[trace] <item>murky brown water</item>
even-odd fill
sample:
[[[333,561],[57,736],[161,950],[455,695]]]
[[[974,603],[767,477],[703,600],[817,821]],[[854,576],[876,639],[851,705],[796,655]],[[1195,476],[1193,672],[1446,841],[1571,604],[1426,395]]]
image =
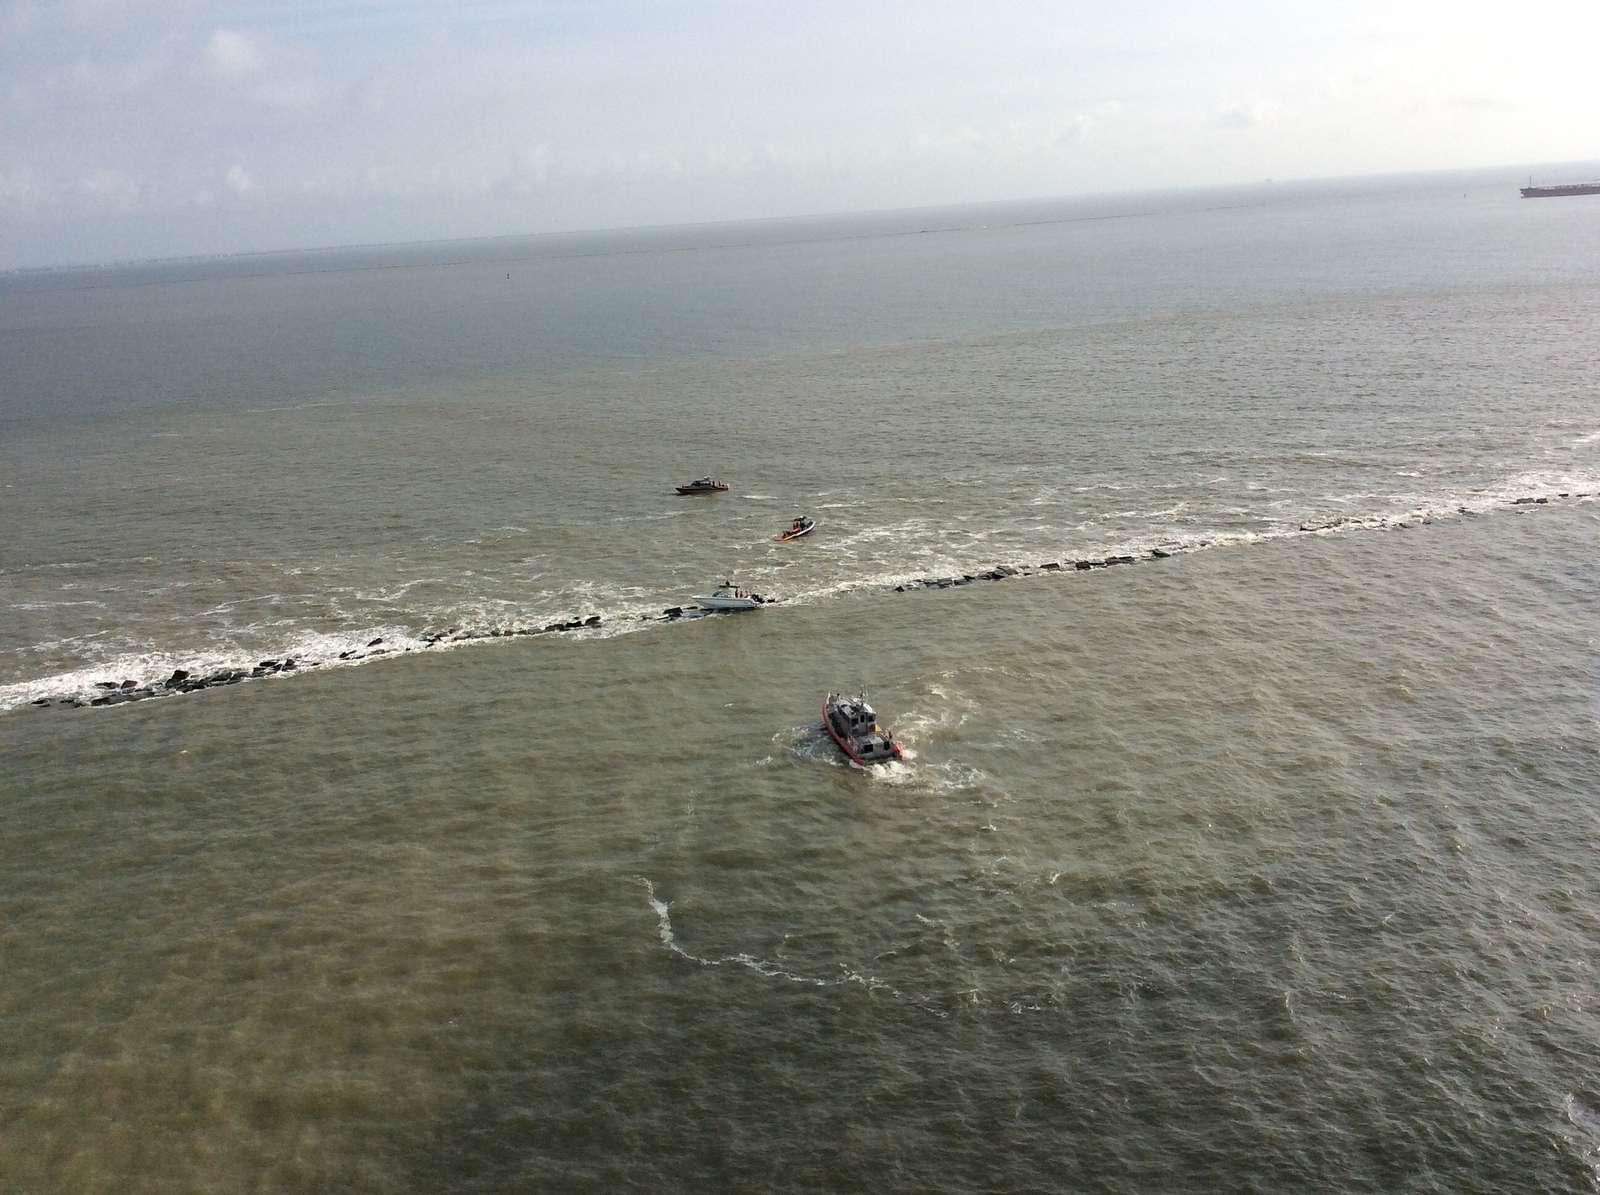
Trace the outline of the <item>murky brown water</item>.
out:
[[[1599,932],[1596,557],[1600,464],[1587,335],[1598,296],[1558,264],[1584,243],[1486,199],[1425,236],[1408,198],[1187,216],[1092,237],[1081,224],[927,237],[552,264],[577,290],[545,321],[473,298],[494,263],[368,274],[6,294],[1,345],[36,389],[7,395],[0,580],[0,1192],[711,1190],[1594,1190],[1600,1153],[1594,978]],[[845,766],[816,724],[822,692],[865,682],[909,763],[870,773]],[[294,655],[317,669],[100,710],[58,704],[96,685]],[[111,405],[84,363],[49,365],[47,346],[115,347],[138,329],[160,346],[104,365],[176,396]],[[654,277],[610,362],[560,354],[618,279]],[[727,569],[786,601],[752,616],[649,623]],[[1127,566],[894,593],[906,580],[1160,548],[1175,555]],[[484,632],[598,612],[598,631],[424,646],[430,628]],[[518,359],[452,378],[436,356],[476,339]],[[689,360],[660,347],[702,316],[729,339]],[[731,494],[678,500],[667,484],[710,470],[730,474]],[[867,314],[847,333],[809,305],[832,292]],[[744,278],[742,325],[706,296],[722,276]],[[1469,266],[1439,246],[1475,229],[1497,250]],[[796,545],[766,538],[802,509],[822,525]],[[228,344],[263,368],[226,393]],[[1109,281],[1067,268],[1104,258],[1127,268]],[[1369,268],[1351,245],[1410,245]],[[267,351],[302,327],[306,359]],[[374,637],[394,652],[340,666]]]

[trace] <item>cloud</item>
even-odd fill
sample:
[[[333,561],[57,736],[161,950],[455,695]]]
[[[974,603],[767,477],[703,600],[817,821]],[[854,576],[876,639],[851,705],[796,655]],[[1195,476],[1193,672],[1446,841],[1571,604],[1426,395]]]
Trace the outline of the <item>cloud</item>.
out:
[[[80,183],[81,191],[95,201],[121,211],[131,210],[140,199],[143,189],[139,181],[124,172],[109,168],[98,168],[83,177]]]
[[[1075,112],[1062,123],[1055,135],[1054,142],[1057,146],[1064,146],[1083,142],[1087,140],[1107,123],[1119,116],[1123,107],[1119,101],[1109,100],[1100,102],[1085,110]]]
[[[307,78],[273,80],[264,83],[257,89],[257,97],[267,106],[286,111],[305,112],[316,108],[322,100],[322,87],[313,79]]]
[[[1222,108],[1215,117],[1213,123],[1215,127],[1227,129],[1245,129],[1258,127],[1270,123],[1276,118],[1278,110],[1276,105],[1264,100],[1258,100],[1250,102],[1228,105]]]
[[[50,188],[40,174],[29,165],[21,165],[9,171],[0,170],[0,209],[27,210],[41,205],[48,199]]]
[[[236,162],[229,166],[223,177],[223,181],[228,190],[237,195],[244,195],[256,189],[256,185],[251,175],[242,164]]]
[[[129,61],[119,62],[94,59],[87,56],[79,56],[67,71],[65,77],[71,87],[82,94],[109,99],[130,99],[147,91],[152,83],[158,79],[165,66],[161,56],[149,55]]]
[[[1509,113],[1517,110],[1521,105],[1498,94],[1478,93],[1453,96],[1445,102],[1456,108],[1476,111]]]
[[[207,71],[217,79],[236,80],[250,76],[261,68],[261,56],[255,40],[249,35],[235,30],[217,29],[212,34],[204,49],[204,61]]]

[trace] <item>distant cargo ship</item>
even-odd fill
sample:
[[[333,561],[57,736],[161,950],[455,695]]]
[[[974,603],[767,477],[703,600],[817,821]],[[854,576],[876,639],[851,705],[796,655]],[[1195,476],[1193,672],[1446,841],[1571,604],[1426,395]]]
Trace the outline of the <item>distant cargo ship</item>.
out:
[[[1581,195],[1600,194],[1600,182],[1592,182],[1565,184],[1549,186],[1533,186],[1530,179],[1530,185],[1520,189],[1522,197],[1527,198],[1577,196]]]

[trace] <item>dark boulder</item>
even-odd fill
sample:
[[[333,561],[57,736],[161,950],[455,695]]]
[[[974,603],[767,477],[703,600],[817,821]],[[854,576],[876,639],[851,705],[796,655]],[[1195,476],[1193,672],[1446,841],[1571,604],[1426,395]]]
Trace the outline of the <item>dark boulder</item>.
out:
[[[277,660],[271,659],[259,661],[257,667],[264,669],[274,669],[280,666]]]
[[[32,705],[39,706],[46,706],[50,703],[48,698],[40,698],[31,702]]]
[[[123,690],[130,690],[138,687],[138,682],[130,679],[131,680],[123,680],[118,687]]]
[[[1074,562],[1074,569],[1081,571],[1085,571],[1095,567],[1095,562],[1084,560],[1079,560]]]
[[[169,686],[174,686],[188,679],[190,674],[187,670],[181,669],[175,669],[165,683]]]
[[[1535,499],[1531,497],[1519,497],[1513,501],[1513,505],[1534,504]]]
[[[1107,557],[1104,563],[1108,566],[1113,565],[1122,565],[1134,563],[1135,559],[1133,556],[1126,555]]]
[[[119,687],[118,682],[106,681],[96,682],[94,687],[102,689],[115,689]]]
[[[368,648],[377,646],[383,642],[383,638],[379,637],[367,643],[366,645]]]
[[[1040,565],[1041,570],[1046,571],[1056,571],[1060,570],[1061,566],[1059,562],[1048,562]]]
[[[1160,548],[1153,548],[1150,553],[1151,557],[1157,559],[1165,559],[1170,557],[1171,553]]]
[[[600,615],[593,615],[584,620],[584,625],[590,627],[601,625],[602,620]]]

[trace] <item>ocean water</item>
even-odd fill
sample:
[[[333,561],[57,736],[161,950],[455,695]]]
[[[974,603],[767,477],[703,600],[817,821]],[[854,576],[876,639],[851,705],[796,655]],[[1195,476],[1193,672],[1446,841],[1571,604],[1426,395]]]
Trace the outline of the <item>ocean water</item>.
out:
[[[114,266],[0,278],[0,1192],[590,1190],[1591,1191],[1600,1186],[1597,533],[1600,529],[1600,200],[1522,203],[1513,171],[1031,203],[795,221]],[[823,691],[864,685],[909,756],[871,772],[846,765],[818,726]],[[725,574],[781,601],[753,615],[666,619]],[[177,668],[197,679],[260,675],[181,694],[161,684]],[[729,493],[678,498],[671,485],[713,472]],[[770,540],[798,513],[820,520],[804,541]]]

